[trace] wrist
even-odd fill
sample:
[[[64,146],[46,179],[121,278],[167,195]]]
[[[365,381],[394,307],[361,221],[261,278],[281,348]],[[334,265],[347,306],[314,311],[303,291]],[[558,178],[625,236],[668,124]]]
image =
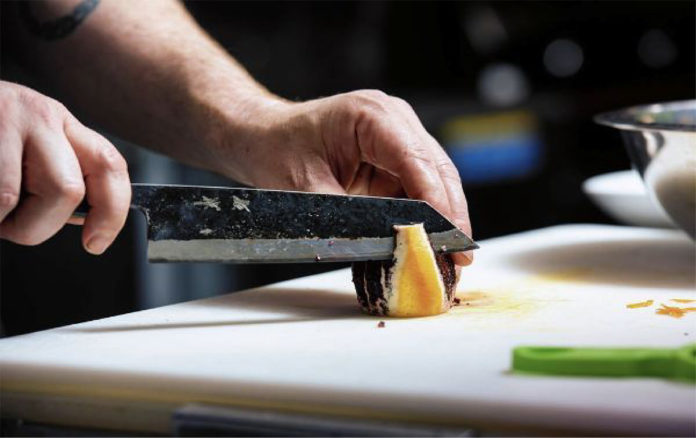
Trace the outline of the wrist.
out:
[[[227,108],[221,128],[212,143],[216,149],[220,168],[218,172],[236,181],[252,186],[259,186],[263,185],[264,164],[270,159],[279,159],[285,147],[283,137],[286,143],[290,138],[289,132],[286,134],[288,116],[296,104],[266,93],[255,96],[251,96],[236,105],[235,109]]]
[[[254,82],[241,84],[239,80],[231,80],[226,88],[198,87],[192,91],[191,106],[187,112],[191,131],[196,133],[198,140],[199,165],[207,169],[248,185],[252,184],[248,170],[250,164],[248,158],[249,152],[263,139],[264,133],[268,128],[270,119],[290,103],[269,92]],[[217,86],[222,81],[217,81]]]
[[[222,121],[214,132],[210,144],[215,150],[216,161],[214,170],[236,181],[255,187],[286,189],[294,188],[289,170],[290,164],[296,161],[301,154],[295,152],[300,145],[316,144],[314,136],[317,131],[314,127],[312,112],[305,108],[307,104],[288,101],[263,90],[263,92],[247,95],[244,99],[236,101],[234,105],[226,105],[222,112]]]

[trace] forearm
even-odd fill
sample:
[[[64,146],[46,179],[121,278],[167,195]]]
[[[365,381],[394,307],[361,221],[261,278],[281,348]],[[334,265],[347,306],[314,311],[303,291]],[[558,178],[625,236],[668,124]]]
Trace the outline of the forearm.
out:
[[[17,33],[25,53],[34,53],[25,60],[44,75],[70,104],[108,130],[126,139],[163,152],[188,163],[213,170],[247,183],[252,183],[244,170],[244,159],[230,160],[231,155],[241,157],[253,144],[257,130],[263,130],[262,120],[257,116],[281,101],[255,82],[239,64],[201,30],[179,3],[173,0],[102,0],[92,12],[72,33],[61,39],[47,41],[20,25]],[[71,11],[76,2],[72,0],[50,1],[51,12],[60,15]]]

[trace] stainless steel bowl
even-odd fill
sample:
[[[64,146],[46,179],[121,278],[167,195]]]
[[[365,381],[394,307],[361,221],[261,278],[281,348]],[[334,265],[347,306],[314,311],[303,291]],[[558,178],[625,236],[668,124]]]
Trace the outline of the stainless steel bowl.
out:
[[[653,201],[660,204],[677,226],[690,235],[692,239],[696,239],[696,100],[689,100],[632,107],[617,111],[600,114],[594,118],[597,123],[619,129],[633,166],[640,174]]]

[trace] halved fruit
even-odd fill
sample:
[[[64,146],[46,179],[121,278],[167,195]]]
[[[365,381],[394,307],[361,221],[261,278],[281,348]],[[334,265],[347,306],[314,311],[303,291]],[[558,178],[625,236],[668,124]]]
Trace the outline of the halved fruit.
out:
[[[353,280],[361,307],[367,313],[380,316],[411,317],[435,315],[445,312],[451,307],[456,283],[456,275],[453,261],[449,254],[435,254],[422,224],[394,226],[396,237],[393,259],[386,261],[373,261],[354,263],[352,267]]]

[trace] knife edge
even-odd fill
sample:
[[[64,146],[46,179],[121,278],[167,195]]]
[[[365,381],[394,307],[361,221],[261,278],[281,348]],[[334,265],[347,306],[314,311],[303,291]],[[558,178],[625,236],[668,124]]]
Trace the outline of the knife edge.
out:
[[[245,264],[246,263],[275,263],[348,262],[374,260],[387,260],[392,258],[394,243],[394,237],[352,239],[346,238],[318,239],[239,239],[157,240],[148,242],[148,261],[153,262],[220,262]],[[471,242],[458,230],[428,234],[433,247],[437,253],[448,253],[475,249],[479,246]]]

